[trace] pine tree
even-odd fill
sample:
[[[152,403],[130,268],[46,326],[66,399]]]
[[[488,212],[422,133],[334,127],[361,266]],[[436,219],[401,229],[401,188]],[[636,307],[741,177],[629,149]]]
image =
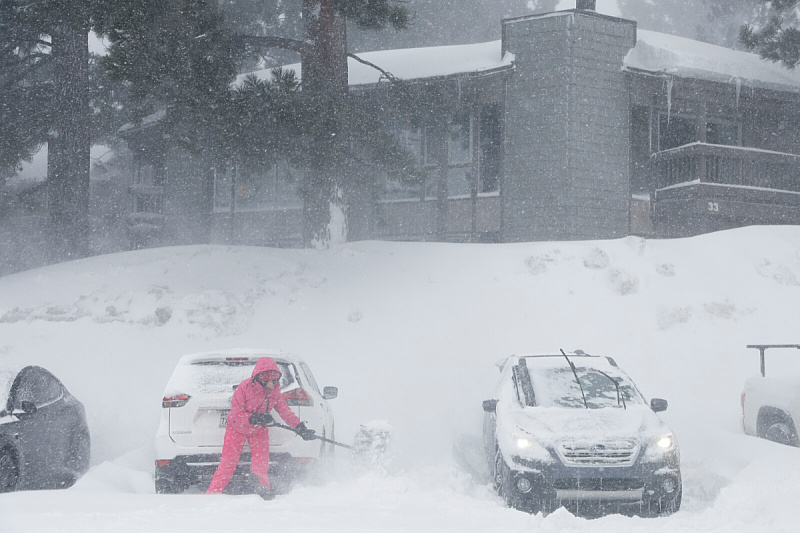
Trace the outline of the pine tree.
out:
[[[756,12],[754,23],[742,26],[740,33],[740,39],[747,48],[757,50],[763,58],[782,63],[788,68],[794,69],[800,61],[800,14],[800,0],[760,0],[761,4]]]
[[[350,115],[348,97],[348,82],[346,22],[350,21],[358,27],[373,29],[394,28],[403,29],[409,26],[410,14],[402,4],[394,0],[303,0],[302,13],[306,46],[300,47],[303,78],[303,93],[316,109],[316,114],[322,118],[313,132],[316,140],[309,154],[302,189],[304,204],[304,241],[308,244],[326,246],[333,237],[330,225],[333,210],[338,210],[346,217],[348,185],[347,177],[353,175],[349,156],[350,136]]]
[[[184,147],[206,153],[215,160],[248,157],[277,144],[268,142],[274,135],[255,137],[245,133],[256,126],[249,117],[256,116],[268,125],[280,121],[283,128],[294,131],[280,148],[303,164],[305,175],[301,190],[304,201],[304,237],[307,244],[328,242],[331,204],[339,202],[346,187],[352,153],[350,143],[353,124],[348,99],[346,20],[362,27],[377,29],[386,27],[405,28],[411,17],[400,0],[299,0],[303,34],[296,37],[275,27],[295,18],[299,11],[279,9],[284,2],[264,2],[259,6],[251,0],[242,0],[249,13],[259,12],[273,20],[249,21],[239,13],[234,25],[228,24],[218,6],[203,0],[121,0],[110,18],[97,26],[111,41],[110,53],[104,60],[113,78],[130,84],[131,94],[139,119],[159,109],[167,109],[167,127],[183,140]],[[301,94],[281,75],[270,83],[259,84],[252,80],[237,91],[229,89],[235,72],[254,51],[260,53],[275,49],[287,50],[300,54],[303,74]],[[212,188],[205,182],[206,210],[211,213]],[[234,33],[266,27],[276,29],[252,34]],[[287,106],[292,107],[291,121],[280,119]],[[224,10],[237,14],[236,0]]]
[[[46,142],[48,146],[47,195],[49,256],[55,261],[85,256],[89,253],[89,177],[92,118],[90,88],[88,36],[96,14],[114,5],[112,0],[1,0],[0,9],[0,86],[4,99],[0,112],[0,167],[12,167],[27,159]]]

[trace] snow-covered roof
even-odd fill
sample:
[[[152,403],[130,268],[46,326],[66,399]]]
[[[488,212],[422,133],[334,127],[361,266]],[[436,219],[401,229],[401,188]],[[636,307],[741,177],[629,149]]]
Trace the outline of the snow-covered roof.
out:
[[[800,72],[788,69],[780,64],[762,59],[756,54],[731,49],[694,40],[642,29],[637,31],[637,43],[624,59],[625,68],[721,82],[741,84],[747,86],[784,91],[800,92]]]
[[[758,55],[672,35],[641,29],[637,31],[637,42],[624,59],[623,68],[639,70],[784,91],[800,92],[800,72],[790,70],[779,64],[762,59]],[[502,44],[500,40],[474,44],[402,49],[359,53],[359,57],[404,80],[417,80],[483,72],[511,66],[515,56],[510,53],[502,54]],[[382,81],[382,73],[372,67],[348,58],[349,85],[354,86],[374,84]],[[270,79],[271,68],[253,72],[259,79]],[[300,63],[284,66],[301,75]],[[238,76],[236,84],[243,82],[245,75]]]
[[[416,80],[489,71],[511,66],[514,59],[513,53],[502,55],[501,40],[474,44],[402,49],[358,53],[358,57],[379,67],[397,78],[404,80]],[[382,81],[382,73],[371,66],[359,62],[352,58],[348,58],[349,85],[354,86],[375,84]],[[272,69],[264,69],[251,73],[262,79],[270,79]],[[301,74],[300,64],[296,63],[283,67],[295,71],[299,78]],[[236,84],[240,84],[247,74],[237,77]]]

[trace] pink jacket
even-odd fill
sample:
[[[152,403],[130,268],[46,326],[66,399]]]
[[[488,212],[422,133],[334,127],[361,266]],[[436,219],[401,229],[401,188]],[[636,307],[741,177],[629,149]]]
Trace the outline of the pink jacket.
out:
[[[268,357],[263,357],[258,360],[250,378],[243,380],[236,389],[232,397],[231,408],[227,421],[227,425],[238,433],[249,436],[266,430],[266,428],[250,425],[249,418],[251,414],[269,412],[274,408],[288,425],[295,427],[302,421],[290,410],[277,385],[271,391],[254,380],[255,376],[261,372],[271,370],[280,371],[274,360]]]

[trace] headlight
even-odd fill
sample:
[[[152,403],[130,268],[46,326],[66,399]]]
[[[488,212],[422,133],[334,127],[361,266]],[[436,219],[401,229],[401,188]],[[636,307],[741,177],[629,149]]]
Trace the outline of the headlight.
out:
[[[551,456],[545,447],[532,436],[522,433],[514,433],[510,443],[513,451],[508,452],[513,456],[516,456],[537,461],[548,461],[552,460]]]
[[[654,459],[659,457],[666,453],[676,449],[677,445],[677,441],[672,433],[668,433],[660,436],[651,441],[647,449],[647,455]]]

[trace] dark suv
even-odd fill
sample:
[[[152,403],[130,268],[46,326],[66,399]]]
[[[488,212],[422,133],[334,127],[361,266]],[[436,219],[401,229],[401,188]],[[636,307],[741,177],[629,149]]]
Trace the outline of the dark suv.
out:
[[[524,511],[546,513],[563,506],[579,514],[603,514],[611,512],[649,516],[672,513],[680,508],[682,490],[678,444],[670,429],[655,413],[667,408],[666,400],[654,399],[648,405],[629,377],[619,369],[613,359],[576,352],[547,355],[512,356],[499,363],[501,377],[493,399],[484,401],[484,442],[496,489],[508,505]]]

